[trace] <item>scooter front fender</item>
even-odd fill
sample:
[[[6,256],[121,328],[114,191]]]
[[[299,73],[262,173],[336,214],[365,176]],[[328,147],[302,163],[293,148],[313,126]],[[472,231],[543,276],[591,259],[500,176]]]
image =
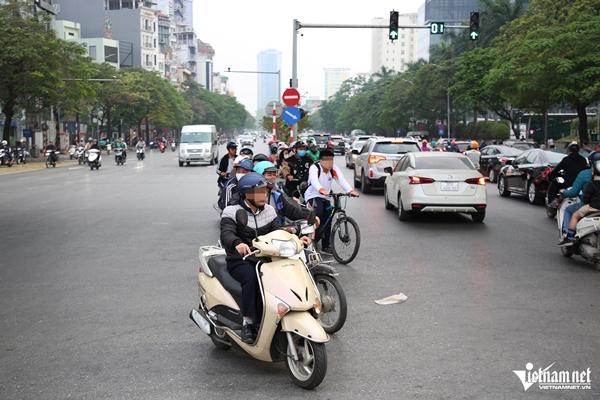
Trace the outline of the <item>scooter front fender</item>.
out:
[[[282,331],[294,333],[311,341],[318,343],[327,343],[330,339],[329,335],[325,332],[318,320],[315,319],[309,312],[305,311],[297,312],[291,312],[287,314],[282,318],[281,325]]]

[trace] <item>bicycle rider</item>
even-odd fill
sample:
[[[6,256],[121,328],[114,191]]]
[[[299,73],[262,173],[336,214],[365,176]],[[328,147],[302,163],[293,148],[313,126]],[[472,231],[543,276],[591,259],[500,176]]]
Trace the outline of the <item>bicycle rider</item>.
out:
[[[347,194],[353,197],[357,197],[360,195],[352,187],[344,177],[343,173],[334,163],[334,153],[328,149],[320,152],[320,160],[309,168],[308,181],[309,185],[305,193],[305,197],[307,204],[310,208],[314,209],[321,222],[316,234],[316,241],[321,240],[322,252],[327,253],[331,253],[330,243],[331,221],[328,220],[328,215],[331,208],[331,203],[328,196],[332,190],[332,183],[334,179],[338,183]]]

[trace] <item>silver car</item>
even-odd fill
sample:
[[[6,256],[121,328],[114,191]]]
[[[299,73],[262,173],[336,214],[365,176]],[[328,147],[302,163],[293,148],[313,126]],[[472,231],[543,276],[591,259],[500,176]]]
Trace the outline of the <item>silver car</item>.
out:
[[[350,145],[348,149],[346,149],[345,159],[346,167],[350,169],[354,168],[355,161],[359,153],[366,141],[370,139],[376,137],[372,135],[364,135],[362,136],[356,136],[353,141]]]
[[[354,183],[355,187],[360,187],[363,193],[369,193],[374,186],[382,187],[388,174],[384,171],[386,167],[393,167],[396,163],[404,154],[412,152],[421,152],[420,146],[416,140],[403,138],[374,138],[367,141],[363,146],[355,161],[354,170]]]

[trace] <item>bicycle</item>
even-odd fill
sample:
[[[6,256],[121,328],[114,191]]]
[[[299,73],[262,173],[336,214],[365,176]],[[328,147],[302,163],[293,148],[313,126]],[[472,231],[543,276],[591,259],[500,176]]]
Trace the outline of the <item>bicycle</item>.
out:
[[[342,264],[348,264],[355,258],[358,253],[360,246],[360,232],[358,224],[352,217],[347,216],[345,209],[347,204],[347,199],[342,202],[342,198],[352,197],[348,194],[344,193],[335,193],[331,192],[329,196],[333,198],[333,206],[330,214],[324,224],[332,223],[330,241],[332,249],[332,254],[336,261]]]

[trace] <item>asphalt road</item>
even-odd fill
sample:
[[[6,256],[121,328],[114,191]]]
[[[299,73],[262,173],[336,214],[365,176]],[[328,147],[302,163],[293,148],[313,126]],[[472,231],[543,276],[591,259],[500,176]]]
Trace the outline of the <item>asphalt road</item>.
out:
[[[501,199],[490,185],[486,223],[474,225],[466,216],[428,217],[405,223],[398,221],[394,212],[385,211],[380,193],[350,200],[347,212],[359,221],[363,240],[358,258],[349,266],[339,266],[340,278],[349,299],[348,323],[328,344],[328,373],[322,385],[310,394],[293,386],[283,365],[258,362],[237,351],[220,351],[186,316],[197,303],[197,246],[215,243],[218,237],[218,216],[212,207],[216,197],[214,166],[178,167],[175,153],[149,154],[143,164],[131,159],[122,167],[114,166],[108,156],[99,172],[77,167],[0,176],[0,399],[352,399],[588,399],[600,397],[600,273],[582,260],[561,257],[554,222],[546,218],[542,208],[529,205],[524,199]],[[555,362],[553,370],[592,370],[592,391],[543,391],[535,386],[525,392],[513,370],[523,370],[528,362],[541,369]],[[373,300],[403,291],[409,298],[405,303],[380,307]]]

